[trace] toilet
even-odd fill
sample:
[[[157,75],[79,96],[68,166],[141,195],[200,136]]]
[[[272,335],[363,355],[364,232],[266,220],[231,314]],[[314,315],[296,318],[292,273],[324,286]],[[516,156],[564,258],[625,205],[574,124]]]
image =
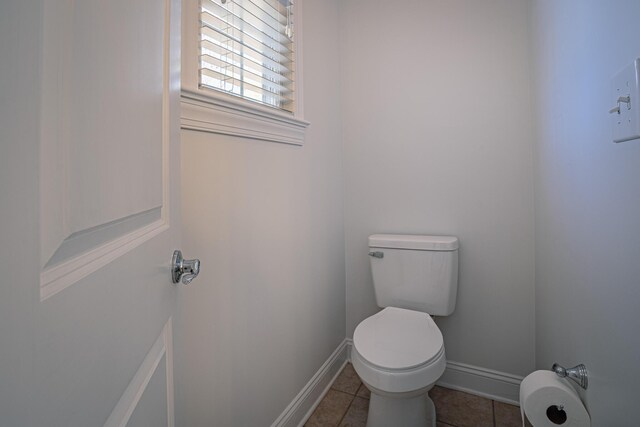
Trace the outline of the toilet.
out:
[[[355,329],[351,357],[354,368],[371,393],[367,427],[389,427],[393,426],[414,427],[436,426],[435,407],[427,393],[444,372],[446,363],[442,334],[431,316],[448,316],[454,311],[457,293],[458,273],[458,238],[449,236],[401,235],[377,234],[369,237],[369,251],[376,301],[382,310],[362,321]]]

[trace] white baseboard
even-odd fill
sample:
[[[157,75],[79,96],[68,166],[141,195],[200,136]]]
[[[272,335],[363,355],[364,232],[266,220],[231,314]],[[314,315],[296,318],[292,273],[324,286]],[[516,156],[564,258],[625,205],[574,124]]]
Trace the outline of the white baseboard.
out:
[[[436,384],[448,388],[465,392],[494,400],[519,406],[519,390],[522,377],[489,369],[452,361],[447,361],[447,366],[444,374]],[[353,343],[352,339],[346,339],[345,341],[348,347],[348,359],[351,360],[351,351]]]
[[[349,359],[348,346],[347,340],[344,340],[336,349],[283,412],[270,427],[302,427],[311,415],[322,399],[328,391],[336,378]]]
[[[452,361],[448,361],[446,371],[437,383],[437,385],[452,389],[466,392],[499,401],[519,406],[519,394],[520,384],[523,379],[523,377],[475,366]]]

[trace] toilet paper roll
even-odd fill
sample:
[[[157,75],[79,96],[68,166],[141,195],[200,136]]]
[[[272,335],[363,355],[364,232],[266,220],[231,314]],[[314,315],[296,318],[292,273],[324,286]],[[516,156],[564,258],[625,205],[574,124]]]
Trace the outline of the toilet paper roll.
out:
[[[567,379],[558,377],[554,372],[543,370],[538,370],[525,377],[520,386],[520,403],[524,427],[524,413],[534,427],[554,427],[558,426],[569,427],[590,427],[590,417],[580,398]]]

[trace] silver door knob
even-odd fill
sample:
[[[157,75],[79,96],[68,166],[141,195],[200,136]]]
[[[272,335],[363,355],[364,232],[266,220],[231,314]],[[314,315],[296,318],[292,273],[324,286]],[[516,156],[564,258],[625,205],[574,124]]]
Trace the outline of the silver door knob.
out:
[[[187,285],[198,276],[200,269],[200,260],[196,259],[188,260],[184,259],[180,250],[175,250],[173,254],[172,261],[171,274],[173,283],[177,285],[181,280],[183,284]]]

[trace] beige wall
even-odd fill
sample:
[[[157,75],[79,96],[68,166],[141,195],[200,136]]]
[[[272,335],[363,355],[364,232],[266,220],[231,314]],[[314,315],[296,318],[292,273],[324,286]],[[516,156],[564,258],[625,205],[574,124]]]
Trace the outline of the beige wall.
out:
[[[539,369],[548,369],[554,361],[567,365],[585,363],[589,372],[589,389],[584,395],[594,426],[629,426],[638,424],[637,407],[640,397],[637,381],[640,376],[640,311],[640,226],[640,140],[619,144],[612,143],[609,110],[614,104],[615,97],[610,92],[610,78],[640,55],[640,3],[636,0],[536,0],[532,2],[533,36],[535,51],[538,130],[536,177],[536,362]]]
[[[179,369],[178,426],[267,426],[277,418],[345,337],[345,285],[342,190],[342,156],[339,113],[337,1],[304,1],[305,118],[311,122],[303,147],[187,131],[182,134],[182,190],[184,229],[183,246],[185,255],[199,257],[202,262],[202,275],[184,291],[182,305],[184,319]]]
[[[347,333],[350,337],[357,323],[377,311],[367,257],[367,236],[373,233],[416,233],[449,234],[460,237],[460,278],[457,308],[452,316],[437,320],[444,335],[447,359],[522,376],[534,369],[533,153],[530,100],[527,13],[525,0],[441,0],[393,2],[381,0],[349,0],[341,3],[342,79],[342,115],[344,146],[347,291]]]

